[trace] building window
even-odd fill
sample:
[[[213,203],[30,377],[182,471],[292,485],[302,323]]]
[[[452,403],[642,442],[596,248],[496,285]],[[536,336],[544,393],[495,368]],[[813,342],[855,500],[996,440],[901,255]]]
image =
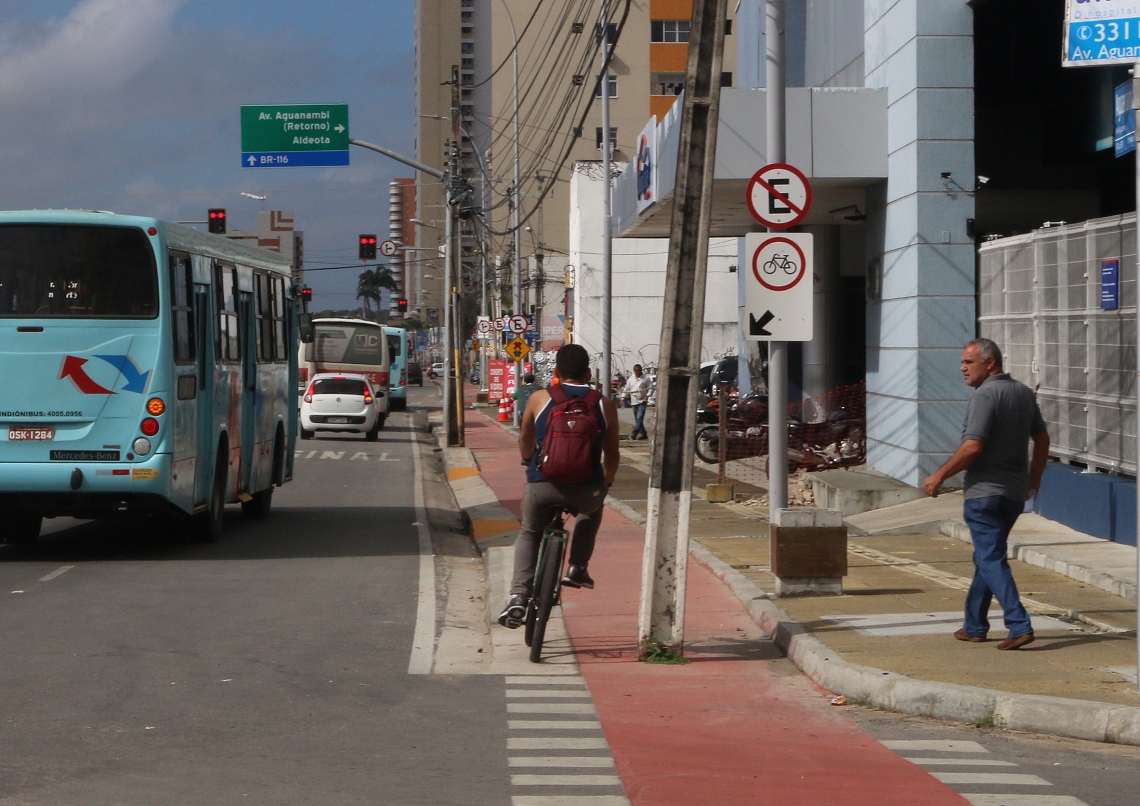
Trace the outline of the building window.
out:
[[[686,73],[651,73],[650,80],[650,95],[665,95],[672,96],[679,95],[684,91],[686,77]]]
[[[610,146],[611,150],[616,150],[617,146],[617,127],[610,127],[609,132]],[[602,144],[602,127],[596,127],[596,146],[598,150],[601,150]]]
[[[721,87],[732,87],[733,74],[731,71],[721,72]]]
[[[727,36],[732,35],[733,31],[733,19],[725,19],[725,35]]]
[[[609,77],[609,98],[618,98],[618,80],[616,75],[611,74]],[[601,84],[599,81],[595,89],[595,98],[602,98],[601,88]]]
[[[651,43],[689,43],[690,27],[690,20],[651,20]]]

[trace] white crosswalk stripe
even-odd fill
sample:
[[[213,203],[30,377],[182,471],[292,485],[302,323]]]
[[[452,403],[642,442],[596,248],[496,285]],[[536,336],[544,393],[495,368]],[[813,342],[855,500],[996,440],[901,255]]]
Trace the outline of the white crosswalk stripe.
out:
[[[508,766],[515,769],[526,768],[528,772],[515,772],[510,775],[513,792],[511,806],[630,806],[624,793],[620,775],[600,773],[614,770],[615,764],[602,730],[589,692],[582,677],[575,674],[563,676],[514,675],[506,677],[507,714],[566,715],[563,719],[508,719]],[[583,788],[604,793],[608,787],[612,794],[565,794],[566,790],[581,792]],[[585,700],[581,702],[559,702],[566,699]],[[595,719],[572,718],[587,714]]]
[[[1085,802],[1073,796],[1044,794],[1023,789],[1054,786],[1051,782],[1033,773],[999,772],[984,771],[977,768],[1017,768],[1018,764],[992,757],[989,750],[979,742],[966,740],[883,740],[882,744],[899,753],[923,753],[924,755],[904,755],[906,760],[925,769],[933,778],[952,787],[965,787],[970,789],[989,788],[999,791],[980,793],[974,791],[959,794],[973,806],[1089,806]],[[955,769],[940,771],[939,767]],[[1009,792],[1008,787],[1021,791]]]

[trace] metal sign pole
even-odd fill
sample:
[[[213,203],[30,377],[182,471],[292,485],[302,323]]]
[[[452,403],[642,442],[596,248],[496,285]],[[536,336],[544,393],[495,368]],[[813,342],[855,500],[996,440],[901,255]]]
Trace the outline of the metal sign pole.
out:
[[[769,345],[768,387],[769,437],[769,473],[768,482],[769,514],[788,506],[787,409],[788,387],[788,344],[782,341],[771,341]],[[769,164],[786,162],[785,40],[784,36],[785,0],[767,0],[765,35],[766,42],[766,160]]]

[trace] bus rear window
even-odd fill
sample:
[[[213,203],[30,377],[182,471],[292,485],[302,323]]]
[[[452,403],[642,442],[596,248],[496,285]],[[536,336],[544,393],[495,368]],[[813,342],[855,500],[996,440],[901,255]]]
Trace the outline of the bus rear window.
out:
[[[158,310],[157,273],[152,249],[144,232],[138,228],[101,226],[20,224],[0,226],[0,317],[39,318],[155,318]]]
[[[312,354],[314,361],[321,367],[340,364],[378,366],[383,365],[383,352],[381,339],[385,337],[380,327],[344,325],[316,324]]]

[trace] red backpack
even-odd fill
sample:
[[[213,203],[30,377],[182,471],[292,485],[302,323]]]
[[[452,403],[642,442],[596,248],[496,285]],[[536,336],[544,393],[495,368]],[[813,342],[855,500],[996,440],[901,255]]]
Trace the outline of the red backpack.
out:
[[[541,449],[539,468],[545,481],[562,484],[587,483],[594,477],[600,456],[603,430],[598,408],[601,394],[592,388],[583,398],[568,397],[559,384],[554,384],[548,389],[552,404],[548,410],[545,436]]]

